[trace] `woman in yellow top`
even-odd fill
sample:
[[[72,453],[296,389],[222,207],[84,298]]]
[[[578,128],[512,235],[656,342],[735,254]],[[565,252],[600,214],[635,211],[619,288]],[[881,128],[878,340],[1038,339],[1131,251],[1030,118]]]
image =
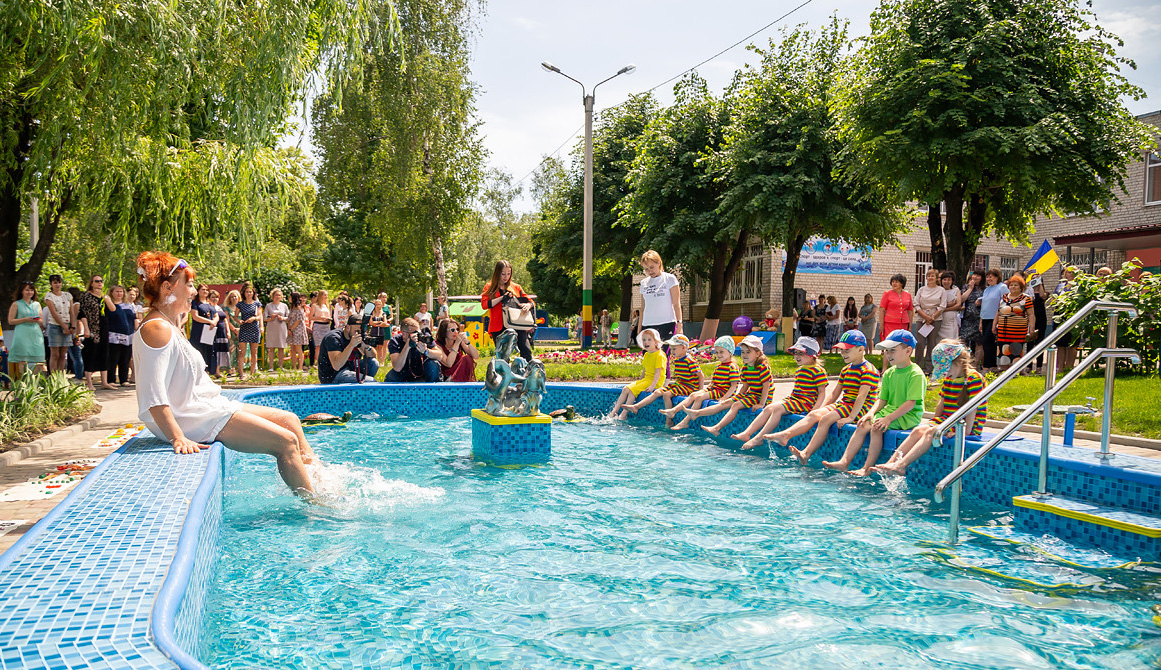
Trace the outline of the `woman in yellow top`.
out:
[[[643,392],[650,393],[664,385],[666,378],[666,360],[661,351],[661,336],[655,328],[646,328],[640,332],[637,339],[640,347],[644,350],[642,378],[624,387],[621,392],[615,405],[609,415],[625,420],[628,416],[628,411],[623,409],[624,405],[635,401],[638,395]]]

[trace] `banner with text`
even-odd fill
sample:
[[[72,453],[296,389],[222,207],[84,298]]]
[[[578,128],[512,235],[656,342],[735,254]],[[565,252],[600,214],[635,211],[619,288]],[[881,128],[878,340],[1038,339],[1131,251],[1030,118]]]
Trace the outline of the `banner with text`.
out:
[[[843,241],[832,241],[824,238],[812,237],[804,244],[796,273],[855,275],[871,275],[871,247],[857,247]],[[785,270],[786,253],[782,252],[782,266]]]

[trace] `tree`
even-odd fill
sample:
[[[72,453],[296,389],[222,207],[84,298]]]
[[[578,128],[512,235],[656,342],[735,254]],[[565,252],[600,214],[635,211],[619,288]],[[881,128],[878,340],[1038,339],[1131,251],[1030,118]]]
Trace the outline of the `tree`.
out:
[[[753,49],[762,59],[757,67],[748,66],[736,76],[732,89],[734,111],[723,147],[715,159],[722,183],[729,184],[722,197],[719,212],[735,235],[754,235],[785,250],[786,260],[782,276],[782,303],[786,316],[793,305],[796,270],[804,242],[813,235],[845,240],[853,244],[879,246],[891,241],[908,223],[901,209],[892,205],[890,190],[854,171],[843,175],[839,157],[842,147],[831,108],[846,39],[846,25],[833,17],[829,25],[815,33],[799,28],[782,34],[781,41],[766,50]]]
[[[1106,208],[1123,188],[1127,167],[1150,142],[1146,129],[1119,101],[1123,96],[1138,99],[1144,94],[1119,74],[1119,67],[1134,65],[1115,54],[1121,40],[1096,24],[1095,14],[1075,0],[886,0],[872,15],[871,32],[839,89],[837,104],[851,148],[850,165],[869,178],[896,185],[899,197],[930,203],[946,202],[944,226],[930,225],[933,249],[946,249],[947,268],[962,278],[970,266],[980,239],[987,234],[1002,234],[1014,243],[1028,241],[1035,215],[1067,212],[1090,213]]]
[[[631,189],[619,207],[622,224],[642,229],[643,245],[657,250],[668,264],[681,266],[686,281],[696,276],[708,279],[710,291],[702,334],[714,331],[731,282],[744,254],[752,229],[752,222],[723,216],[719,209],[722,197],[731,185],[714,170],[713,156],[721,149],[730,117],[729,105],[709,92],[704,80],[696,73],[690,73],[675,86],[675,104],[661,111],[648,125],[638,145],[638,153],[628,177]]]
[[[392,252],[393,258],[409,267],[424,269],[421,286],[435,278],[441,296],[447,292],[443,244],[467,214],[479,184],[484,153],[474,120],[476,86],[470,81],[468,41],[474,26],[472,0],[398,0],[389,9],[397,13],[401,34],[399,50],[371,47],[362,86],[345,88],[341,95],[315,105],[312,122],[322,158],[318,181],[324,218],[333,222],[353,215]],[[388,258],[379,258],[373,264],[385,270]]]
[[[155,176],[171,167],[207,154],[192,143],[213,128],[228,147],[215,156],[270,146],[288,111],[317,72],[337,86],[358,64],[368,39],[391,39],[393,22],[375,23],[377,6],[390,6],[391,0],[299,2],[295,0],[271,0],[258,11],[246,4],[219,0],[194,0],[174,4],[148,0],[125,0],[114,6],[92,0],[64,3],[47,0],[26,0],[0,11],[0,311],[5,315],[16,282],[38,276],[64,216],[71,212],[104,210],[113,199],[120,214],[113,219],[122,232],[145,219],[163,237],[177,230],[186,237],[223,222],[181,217],[203,193],[194,187],[161,205],[144,209],[128,206],[143,189],[130,177]],[[239,202],[256,181],[248,178],[270,164],[236,157],[198,174],[216,192],[228,192],[227,201]],[[44,217],[40,239],[26,262],[15,265],[19,234],[30,197],[38,198]],[[228,224],[250,225],[246,217]],[[183,182],[169,185],[180,191]]]
[[[477,200],[476,206],[453,232],[448,245],[450,251],[447,265],[448,289],[450,294],[465,295],[479,294],[491,276],[497,260],[504,259],[512,263],[518,281],[526,291],[535,292],[534,282],[520,276],[531,257],[532,245],[531,236],[537,217],[529,212],[517,216],[512,205],[523,189],[518,185],[513,185],[511,175],[502,170],[494,168],[487,171],[485,186]]]
[[[630,189],[625,179],[637,155],[637,142],[657,110],[657,103],[650,94],[635,95],[622,104],[602,111],[596,120],[593,135],[593,277],[594,306],[619,304],[622,319],[627,321],[632,299],[632,281],[643,239],[640,228],[619,218],[615,209]],[[579,150],[574,151],[571,169],[566,171],[557,161],[545,161],[537,173],[532,191],[539,202],[543,224],[534,237],[534,260],[529,269],[541,298],[548,298],[555,310],[571,314],[579,311],[581,300],[583,245],[583,155]],[[563,282],[563,277],[572,278],[570,283]]]

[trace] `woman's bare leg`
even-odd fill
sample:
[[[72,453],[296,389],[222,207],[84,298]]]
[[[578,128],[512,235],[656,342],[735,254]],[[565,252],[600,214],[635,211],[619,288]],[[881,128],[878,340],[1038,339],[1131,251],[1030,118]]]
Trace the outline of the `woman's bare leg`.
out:
[[[240,452],[268,454],[275,457],[280,476],[292,491],[298,495],[312,495],[314,490],[300,452],[299,440],[293,431],[263,416],[270,409],[247,405],[245,409],[236,412],[218,435],[216,439],[229,448]]]

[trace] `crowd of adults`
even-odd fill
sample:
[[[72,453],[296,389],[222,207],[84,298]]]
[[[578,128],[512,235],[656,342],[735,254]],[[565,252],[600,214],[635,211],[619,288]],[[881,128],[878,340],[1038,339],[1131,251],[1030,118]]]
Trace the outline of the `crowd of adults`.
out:
[[[475,381],[480,357],[463,324],[450,317],[446,298],[440,297],[434,315],[423,302],[414,315],[399,319],[384,292],[370,298],[339,291],[332,299],[326,290],[286,295],[280,288],[271,290],[264,304],[251,282],[224,295],[206,284],[198,284],[180,327],[203,361],[205,371],[217,381],[259,373],[263,360],[266,370],[316,371],[320,383],[352,383],[375,378],[383,366],[388,368],[382,378],[388,382]],[[90,387],[107,389],[134,384],[132,340],[147,309],[138,296],[138,287],[106,286],[102,275],[92,275],[85,290],[75,287],[65,289],[60,275],[50,276],[51,291],[41,299],[33,282],[22,283],[7,316],[12,329],[6,341],[10,377],[17,378],[28,370],[69,371]],[[513,319],[529,321],[533,327],[517,330],[520,355],[531,360],[535,305],[512,276],[512,265],[500,260],[479,296],[487,332],[494,337]]]
[[[915,360],[927,373],[932,372],[931,351],[943,339],[960,339],[974,354],[976,365],[985,371],[997,372],[1005,368],[1041,341],[1053,328],[1051,297],[1040,276],[1029,280],[1019,271],[1006,278],[996,267],[986,271],[974,269],[961,286],[952,272],[927,270],[924,285],[912,293],[907,290],[907,279],[902,273],[891,276],[889,289],[883,292],[877,303],[871,293],[863,295],[863,305],[856,305],[855,297],[848,297],[841,307],[836,296],[820,295],[816,303],[795,314],[796,333],[813,337],[823,343],[822,350],[832,350],[844,331],[859,329],[869,341],[875,341],[897,329],[909,330],[916,339]],[[1065,268],[1053,294],[1063,293],[1072,285],[1079,270],[1071,266]],[[1069,339],[1061,349],[1060,366],[1066,370],[1075,363],[1076,345]],[[1110,268],[1100,268],[1098,276],[1112,275]],[[1044,361],[1038,360],[1029,372],[1039,368]]]

